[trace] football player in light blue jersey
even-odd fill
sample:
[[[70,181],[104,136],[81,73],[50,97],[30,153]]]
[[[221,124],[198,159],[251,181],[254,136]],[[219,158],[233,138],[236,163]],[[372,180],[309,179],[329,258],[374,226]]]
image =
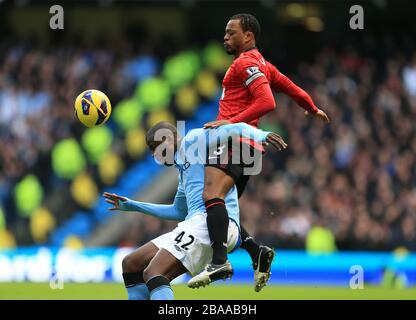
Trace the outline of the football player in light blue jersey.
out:
[[[146,136],[146,142],[157,162],[168,166],[175,165],[179,172],[179,180],[177,192],[172,204],[166,205],[147,203],[136,201],[114,194],[104,193],[107,202],[114,206],[109,210],[137,211],[163,219],[181,221],[173,231],[156,238],[136,250],[124,258],[122,265],[124,282],[128,292],[129,299],[173,299],[173,293],[169,282],[184,273],[188,272],[194,275],[198,274],[210,260],[212,255],[212,250],[206,222],[206,211],[202,195],[204,187],[204,170],[207,159],[207,149],[212,148],[219,148],[230,139],[241,137],[252,139],[258,143],[266,144],[270,143],[279,150],[286,148],[286,144],[280,136],[274,133],[262,131],[243,123],[226,125],[216,129],[196,129],[192,130],[182,138],[177,133],[176,127],[166,122],[161,122],[150,129]],[[228,193],[225,199],[229,220],[227,247],[227,251],[231,251],[238,246],[239,236],[239,212],[237,191],[235,185]]]

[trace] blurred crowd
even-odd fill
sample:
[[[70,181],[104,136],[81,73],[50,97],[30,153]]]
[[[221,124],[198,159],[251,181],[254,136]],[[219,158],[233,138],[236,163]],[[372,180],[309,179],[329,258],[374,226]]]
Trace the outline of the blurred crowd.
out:
[[[67,45],[49,50],[20,46],[10,47],[2,54],[0,68],[0,135],[2,148],[0,150],[2,169],[0,177],[0,181],[19,177],[38,160],[42,153],[48,151],[55,141],[71,135],[72,131],[71,127],[75,121],[73,106],[74,98],[86,88],[100,88],[116,99],[132,88],[124,84],[129,78],[123,70],[123,66],[134,60],[134,51],[126,50],[122,56],[116,54],[118,50],[77,48]]]
[[[121,40],[111,50],[97,46],[90,48],[79,46],[75,47],[69,44],[55,46],[48,49],[28,45],[6,45],[0,57],[0,209],[2,206],[9,227],[16,231],[13,224],[19,217],[15,204],[14,186],[24,175],[31,173],[36,175],[46,195],[58,189],[60,183],[51,172],[51,149],[59,140],[71,138],[79,139],[84,129],[75,118],[73,106],[75,97],[87,88],[99,88],[112,98],[113,104],[133,92],[140,72],[129,66],[146,53],[139,48],[133,47],[129,42]],[[56,205],[58,213],[70,212],[76,207],[67,202],[67,206],[62,209],[62,203]],[[64,200],[65,195],[61,194]]]
[[[366,55],[350,47],[339,50],[324,48],[311,63],[302,62],[290,77],[312,95],[317,105],[328,113],[332,122],[328,125],[316,119],[306,118],[300,108],[287,97],[279,94],[277,100],[277,111],[263,120],[262,127],[280,132],[286,137],[289,147],[286,151],[278,153],[272,151],[264,158],[262,175],[252,177],[246,195],[240,201],[243,224],[259,241],[279,247],[299,248],[303,244],[312,226],[320,226],[332,231],[339,249],[375,250],[388,250],[403,246],[411,250],[416,250],[416,125],[416,51],[406,53],[395,48],[393,43],[389,43],[389,53],[380,54],[386,47],[385,40],[378,50]]]

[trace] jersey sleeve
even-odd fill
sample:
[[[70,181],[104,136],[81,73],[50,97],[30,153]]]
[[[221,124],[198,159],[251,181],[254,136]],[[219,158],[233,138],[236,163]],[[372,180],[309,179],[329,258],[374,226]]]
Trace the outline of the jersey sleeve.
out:
[[[141,212],[145,214],[150,215],[162,219],[168,220],[183,221],[188,213],[185,194],[181,183],[179,183],[176,195],[173,204],[168,205],[148,203],[144,202],[136,201],[129,199],[126,201],[120,202],[120,210],[125,211],[132,211]]]
[[[292,98],[300,106],[304,109],[312,113],[316,113],[318,110],[312,99],[308,93],[294,83],[287,77],[283,74],[272,64],[268,64],[269,69],[270,73],[270,84],[272,89],[277,92],[281,92]]]
[[[245,123],[235,123],[221,126],[214,129],[206,129],[207,139],[207,147],[210,148],[218,146],[218,143],[224,143],[231,139],[239,137],[243,137],[248,139],[252,139],[256,142],[260,144],[266,141],[267,137],[271,132],[258,129]]]
[[[184,218],[188,213],[188,209],[187,204],[186,197],[181,180],[179,180],[177,191],[174,199],[174,203],[173,204],[177,212],[179,212],[182,217]]]
[[[257,60],[253,58],[249,57],[243,57],[235,64],[236,73],[239,78],[249,90],[251,92],[259,86],[264,83],[269,83],[269,82],[263,70],[264,66]]]
[[[275,66],[270,63],[268,63],[268,67],[270,72],[270,84],[272,89],[277,92],[281,92],[288,95],[295,93],[296,89],[295,87],[297,87],[290,79],[278,70]]]

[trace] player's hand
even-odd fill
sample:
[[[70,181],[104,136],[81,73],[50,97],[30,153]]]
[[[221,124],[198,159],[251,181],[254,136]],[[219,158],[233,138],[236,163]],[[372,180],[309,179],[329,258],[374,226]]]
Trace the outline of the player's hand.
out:
[[[287,145],[281,136],[275,133],[271,133],[267,135],[265,143],[264,143],[266,146],[270,144],[278,150],[280,151],[284,149],[286,149]]]
[[[116,194],[105,192],[104,191],[103,196],[106,198],[105,201],[113,205],[114,206],[108,209],[111,210],[120,210],[120,201],[124,201],[122,202],[129,200],[125,197],[123,197]]]
[[[309,111],[305,111],[305,116],[313,116],[319,118],[323,121],[327,123],[331,122],[330,121],[329,117],[327,116],[325,112],[320,109],[318,109],[318,112],[313,114],[308,112]]]
[[[231,124],[231,122],[227,120],[215,120],[217,121],[212,121],[205,124],[204,125],[204,129],[212,128],[216,128],[223,125]]]

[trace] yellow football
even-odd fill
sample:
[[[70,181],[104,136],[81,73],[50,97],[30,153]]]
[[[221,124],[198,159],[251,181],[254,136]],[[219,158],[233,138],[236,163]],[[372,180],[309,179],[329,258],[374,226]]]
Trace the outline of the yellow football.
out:
[[[83,92],[77,97],[74,105],[75,109],[75,115],[79,121],[88,127],[92,127],[101,125],[105,123],[109,118],[111,113],[111,105],[110,101],[106,95],[102,92],[94,89],[90,89]]]

